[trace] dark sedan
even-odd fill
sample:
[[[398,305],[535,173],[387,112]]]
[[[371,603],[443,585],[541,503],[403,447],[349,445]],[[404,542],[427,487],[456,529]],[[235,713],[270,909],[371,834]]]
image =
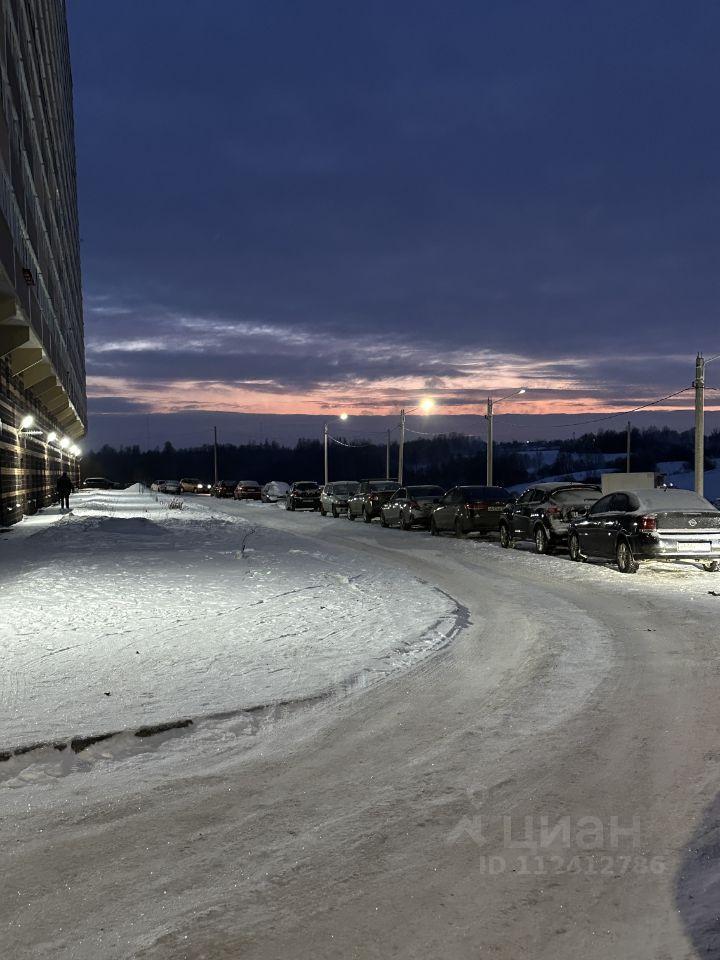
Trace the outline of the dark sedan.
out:
[[[543,554],[551,553],[558,546],[566,543],[570,523],[577,517],[583,516],[592,504],[603,495],[598,485],[563,482],[544,482],[527,489],[517,500],[507,506],[500,521],[500,541],[502,546],[507,548],[519,541],[533,541],[537,552]]]
[[[434,536],[447,531],[461,538],[472,532],[486,534],[498,530],[500,518],[506,505],[513,501],[513,495],[503,488],[492,486],[458,486],[448,491],[442,498],[431,514],[430,531]]]
[[[356,493],[348,498],[347,515],[349,520],[353,521],[361,516],[368,524],[375,518],[380,516],[382,507],[399,488],[399,484],[391,480],[368,480],[360,480]]]
[[[301,481],[292,484],[286,498],[285,505],[287,510],[294,511],[300,509],[305,509],[320,510],[320,488],[317,483],[309,481]]]
[[[613,559],[622,573],[636,573],[641,560],[693,560],[702,562],[706,570],[714,573],[720,566],[720,511],[704,498],[686,490],[660,489],[614,492],[603,497],[591,506],[584,518],[574,521],[570,529],[568,543],[571,559],[578,561],[590,558]]]
[[[429,527],[431,514],[434,508],[439,502],[445,491],[441,487],[429,485],[420,485],[400,488],[381,509],[381,522],[384,527],[396,525],[405,530],[409,530],[415,525]]]
[[[233,480],[221,480],[212,486],[211,494],[217,498],[233,498],[238,482]]]
[[[254,500],[256,501],[261,499],[261,489],[260,484],[256,481],[239,481],[236,486],[233,495],[235,500]]]

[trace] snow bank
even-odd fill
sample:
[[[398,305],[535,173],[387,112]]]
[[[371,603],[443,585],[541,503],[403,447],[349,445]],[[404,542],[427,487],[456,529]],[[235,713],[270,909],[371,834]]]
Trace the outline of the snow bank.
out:
[[[216,514],[204,503],[170,510],[171,497],[131,491],[90,491],[74,497],[74,513],[23,542],[3,557],[0,567],[0,601],[4,612],[0,635],[4,670],[0,714],[0,750],[40,741],[89,735],[317,696],[352,679],[374,678],[406,666],[443,644],[455,621],[455,604],[445,595],[396,570],[359,559],[353,551],[325,553],[304,550],[302,539],[260,526],[263,522]]]

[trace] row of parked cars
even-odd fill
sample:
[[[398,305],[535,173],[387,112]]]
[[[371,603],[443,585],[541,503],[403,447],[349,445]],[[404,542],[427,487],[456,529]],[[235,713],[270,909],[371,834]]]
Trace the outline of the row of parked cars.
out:
[[[517,495],[499,486],[461,485],[446,491],[437,485],[401,486],[392,480],[368,480],[330,483],[322,487],[308,480],[289,485],[274,482],[260,489],[259,499],[284,502],[287,510],[312,509],[324,514],[372,523],[377,518],[383,527],[396,527],[406,530],[423,526],[433,535],[451,533],[461,538],[473,533],[482,535],[497,533],[501,547],[509,548],[523,541],[533,543],[537,553],[548,554],[564,548],[575,562],[592,558],[614,560],[621,573],[635,573],[643,560],[691,560],[700,562],[709,573],[720,569],[720,510],[718,506],[690,491],[666,487],[644,490],[622,490],[603,495],[600,485],[559,481],[538,483]]]

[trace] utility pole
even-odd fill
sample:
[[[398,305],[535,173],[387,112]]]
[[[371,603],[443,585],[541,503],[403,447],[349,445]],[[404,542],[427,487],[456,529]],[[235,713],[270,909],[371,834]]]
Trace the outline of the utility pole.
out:
[[[630,421],[628,421],[627,426],[626,458],[626,472],[629,473],[631,472],[631,431],[632,427]]]
[[[700,496],[704,496],[704,400],[705,378],[705,360],[699,352],[696,359],[696,368],[694,384],[695,392],[695,456],[694,460],[695,472],[695,492]]]
[[[486,415],[487,425],[487,454],[486,461],[487,465],[486,476],[486,482],[487,486],[493,486],[493,399],[488,396],[487,403],[487,411]]]
[[[398,463],[398,482],[401,487],[403,482],[404,451],[405,429],[405,409],[403,408],[400,412],[401,419],[400,424],[399,458]]]
[[[386,460],[386,479],[389,480],[390,478],[390,458],[391,436],[391,431],[389,428],[387,431]]]
[[[214,430],[214,449],[213,453],[214,471],[214,483],[217,484],[219,479],[218,474],[218,455],[217,432],[217,428],[215,425]]]
[[[328,451],[328,423],[325,421],[323,434],[324,440],[324,483],[326,487],[329,482],[329,474]]]

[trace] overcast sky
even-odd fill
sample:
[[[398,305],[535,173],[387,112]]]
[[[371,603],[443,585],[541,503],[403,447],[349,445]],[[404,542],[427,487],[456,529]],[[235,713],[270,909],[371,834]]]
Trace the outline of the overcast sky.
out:
[[[153,433],[178,430],[178,411],[270,414],[389,413],[431,394],[443,413],[474,414],[483,397],[525,386],[528,392],[505,409],[516,414],[623,410],[690,384],[695,351],[720,352],[720,143],[718,45],[720,6],[712,1],[478,2],[167,0],[68,0],[75,92],[91,441],[111,440],[116,427],[152,416]]]

